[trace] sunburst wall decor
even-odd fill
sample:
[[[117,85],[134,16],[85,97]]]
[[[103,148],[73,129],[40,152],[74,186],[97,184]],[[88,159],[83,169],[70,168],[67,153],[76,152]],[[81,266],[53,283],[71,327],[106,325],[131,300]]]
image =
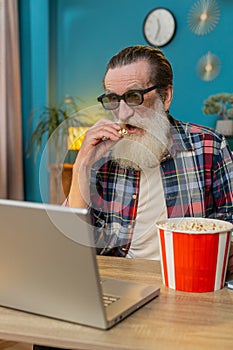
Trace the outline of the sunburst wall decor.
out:
[[[197,73],[200,78],[205,81],[211,81],[215,79],[219,74],[221,70],[221,62],[219,58],[215,55],[210,52],[208,52],[208,53],[200,58],[197,65]]]
[[[220,12],[218,4],[216,0],[200,0],[194,4],[191,9],[188,15],[188,25],[190,29],[194,34],[199,35],[204,35],[210,32],[214,29],[218,22],[220,17]]]

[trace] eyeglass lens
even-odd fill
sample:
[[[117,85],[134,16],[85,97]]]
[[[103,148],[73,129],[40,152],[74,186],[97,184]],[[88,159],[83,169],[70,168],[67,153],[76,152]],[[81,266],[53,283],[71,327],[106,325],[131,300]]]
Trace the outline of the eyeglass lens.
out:
[[[109,109],[115,109],[119,107],[120,99],[121,101],[121,96],[116,95],[118,94],[111,93],[113,94],[108,94],[102,97],[102,101],[104,108]],[[122,96],[122,99],[130,106],[136,106],[142,103],[142,95],[140,92],[134,91],[129,91]]]
[[[127,104],[132,106],[135,105],[135,106],[140,104],[142,101],[142,94],[140,92],[134,91],[129,92],[125,93],[125,100]]]

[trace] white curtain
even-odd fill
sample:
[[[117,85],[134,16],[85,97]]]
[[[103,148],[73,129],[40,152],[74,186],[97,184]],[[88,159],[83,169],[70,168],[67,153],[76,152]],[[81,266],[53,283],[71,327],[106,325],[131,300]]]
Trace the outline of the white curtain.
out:
[[[16,199],[20,200],[23,199],[23,164],[22,141],[21,102],[20,79],[19,50],[18,7],[18,0],[0,0],[0,198]]]

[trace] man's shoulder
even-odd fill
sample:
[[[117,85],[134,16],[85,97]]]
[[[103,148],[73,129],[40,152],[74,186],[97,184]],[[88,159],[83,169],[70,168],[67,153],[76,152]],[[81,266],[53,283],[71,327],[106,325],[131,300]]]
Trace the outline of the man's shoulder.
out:
[[[194,136],[197,135],[202,138],[210,138],[218,140],[221,142],[224,136],[213,129],[209,127],[198,124],[176,120],[174,120],[174,125],[176,128],[177,129],[181,131],[182,129],[183,133],[185,133],[187,137],[190,135]]]
[[[172,152],[181,151],[190,151],[195,149],[199,152],[205,148],[206,150],[208,147],[208,152],[213,152],[214,154],[218,154],[223,145],[224,140],[224,136],[220,134],[214,130],[208,127],[188,122],[181,121],[171,118],[170,120],[172,127],[172,137],[173,141]]]

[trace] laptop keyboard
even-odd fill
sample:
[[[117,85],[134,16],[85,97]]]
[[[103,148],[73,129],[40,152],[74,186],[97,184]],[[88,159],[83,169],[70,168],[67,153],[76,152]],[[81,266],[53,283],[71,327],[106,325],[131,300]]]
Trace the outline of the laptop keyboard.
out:
[[[111,295],[104,294],[103,297],[104,306],[107,307],[113,303],[120,299],[121,298]]]

